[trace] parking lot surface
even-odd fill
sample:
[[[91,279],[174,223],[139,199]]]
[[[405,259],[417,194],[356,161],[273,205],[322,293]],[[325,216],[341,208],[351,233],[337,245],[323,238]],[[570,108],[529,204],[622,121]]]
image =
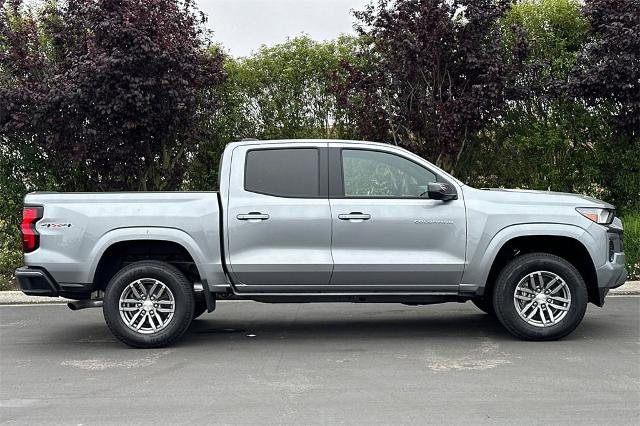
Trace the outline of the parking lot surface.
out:
[[[130,349],[114,339],[105,325],[100,308],[73,312],[63,305],[0,306],[0,424],[122,424],[461,424],[640,424],[640,297],[609,297],[603,309],[590,305],[583,323],[572,335],[559,342],[524,342],[513,339],[495,320],[468,303],[415,307],[392,304],[292,304],[274,305],[245,302],[222,302],[216,311],[195,321],[187,335],[174,347],[149,350]]]

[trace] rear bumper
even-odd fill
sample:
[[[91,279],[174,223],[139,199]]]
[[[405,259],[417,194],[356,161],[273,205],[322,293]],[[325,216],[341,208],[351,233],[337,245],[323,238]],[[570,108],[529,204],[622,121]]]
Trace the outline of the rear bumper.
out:
[[[25,294],[35,296],[42,296],[57,297],[59,293],[59,288],[53,279],[43,270],[26,267],[21,267],[16,270],[15,273],[16,278],[21,289]]]
[[[35,296],[56,297],[60,296],[80,300],[90,298],[92,284],[81,284],[57,283],[45,269],[25,266],[17,269],[15,275],[21,290],[28,295]]]

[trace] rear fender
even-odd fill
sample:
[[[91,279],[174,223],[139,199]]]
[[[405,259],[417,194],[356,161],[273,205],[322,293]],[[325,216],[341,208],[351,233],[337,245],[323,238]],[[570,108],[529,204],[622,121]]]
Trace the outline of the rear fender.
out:
[[[202,251],[197,243],[190,235],[183,231],[175,228],[153,227],[129,227],[115,229],[105,234],[97,241],[88,258],[92,260],[91,266],[88,271],[88,282],[93,282],[99,262],[108,248],[117,243],[136,240],[151,240],[172,242],[180,245],[188,252],[193,259],[198,270],[199,275],[205,289],[209,288],[210,285],[228,283],[221,265],[221,260],[220,253],[212,259],[208,259]]]

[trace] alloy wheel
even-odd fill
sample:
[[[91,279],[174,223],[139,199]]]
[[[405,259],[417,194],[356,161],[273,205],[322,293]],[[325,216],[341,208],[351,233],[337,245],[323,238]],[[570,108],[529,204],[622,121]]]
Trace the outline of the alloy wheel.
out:
[[[564,279],[555,273],[547,271],[537,271],[529,274],[520,280],[515,289],[513,299],[516,310],[521,318],[528,324],[538,327],[548,327],[557,324],[563,320],[569,311],[571,304],[571,293],[567,284]]]
[[[119,309],[120,315],[126,326],[130,329],[138,333],[145,334],[154,334],[166,328],[173,318],[175,311],[175,300],[172,292],[166,285],[157,279],[149,278],[142,278],[134,281],[127,286],[123,291],[119,300]]]

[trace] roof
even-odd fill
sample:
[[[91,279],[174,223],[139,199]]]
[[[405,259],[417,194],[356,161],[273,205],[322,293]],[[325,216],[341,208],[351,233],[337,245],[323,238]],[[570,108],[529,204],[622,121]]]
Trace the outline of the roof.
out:
[[[323,138],[313,139],[306,138],[298,139],[272,139],[266,140],[247,138],[239,141],[235,141],[235,143],[253,143],[257,142],[267,144],[273,143],[274,144],[299,143],[303,142],[314,143],[325,142],[330,144],[335,143],[360,143],[369,145],[380,146],[396,146],[391,144],[385,143],[368,141],[358,140],[336,139],[321,139]]]

